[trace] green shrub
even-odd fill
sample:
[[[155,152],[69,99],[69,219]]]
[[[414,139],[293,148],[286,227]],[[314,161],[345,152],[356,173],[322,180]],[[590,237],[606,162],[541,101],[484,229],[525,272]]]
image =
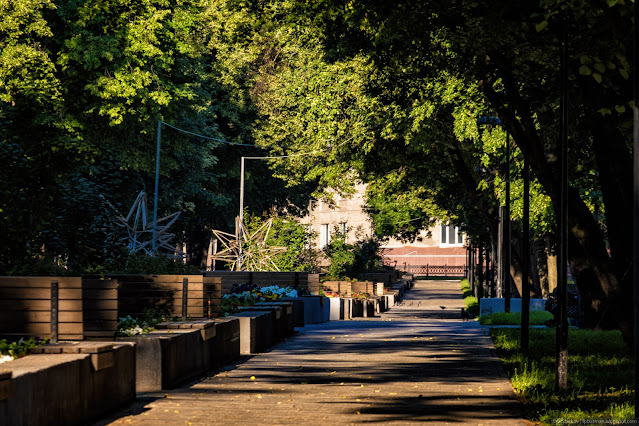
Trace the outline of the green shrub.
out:
[[[184,275],[193,274],[198,275],[202,272],[196,267],[184,264],[181,260],[175,260],[161,255],[154,257],[143,254],[129,254],[118,258],[104,267],[92,272],[100,274],[102,269],[109,273],[116,274],[145,274],[168,275]]]
[[[504,312],[499,312],[481,316],[479,319],[479,323],[483,325],[521,325],[521,312],[512,312],[508,313]],[[549,321],[554,319],[554,317],[550,312],[544,311],[530,311],[529,321],[530,325],[544,325]]]
[[[339,280],[355,278],[364,272],[377,270],[381,269],[379,265],[381,257],[379,253],[380,249],[379,241],[374,237],[359,241],[354,244],[349,244],[345,242],[345,236],[336,228],[334,236],[330,244],[324,248],[324,253],[330,262],[328,270],[327,279],[334,280]]]
[[[472,317],[477,317],[479,314],[479,303],[477,299],[473,294],[470,288],[469,283],[467,279],[461,279],[461,288],[463,295],[466,309]]]
[[[23,357],[28,354],[29,349],[48,343],[49,339],[41,339],[38,337],[31,337],[27,339],[21,338],[16,341],[11,341],[4,339],[0,340],[0,355],[10,356],[14,358],[14,359]]]

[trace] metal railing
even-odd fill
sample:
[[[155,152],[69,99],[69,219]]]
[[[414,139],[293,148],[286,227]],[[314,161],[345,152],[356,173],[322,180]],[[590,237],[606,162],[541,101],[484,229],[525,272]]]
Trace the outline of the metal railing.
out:
[[[398,264],[396,267],[404,272],[411,273],[415,275],[422,275],[427,277],[431,276],[454,277],[464,277],[466,274],[466,266],[462,265],[405,265],[407,264],[402,265]]]

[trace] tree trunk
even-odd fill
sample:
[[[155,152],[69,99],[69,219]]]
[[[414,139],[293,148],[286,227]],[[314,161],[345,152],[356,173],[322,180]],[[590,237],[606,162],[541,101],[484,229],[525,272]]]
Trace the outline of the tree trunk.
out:
[[[557,260],[556,244],[554,240],[553,235],[550,234],[545,237],[545,244],[547,272],[548,288],[548,293],[552,293],[557,286],[558,277]]]
[[[623,302],[624,298],[631,301],[614,271],[604,240],[598,225],[577,191],[573,188],[568,189],[568,228],[569,232],[568,255],[570,265],[582,297],[585,327],[611,328],[617,325],[621,328],[625,338],[632,337],[631,323],[625,319],[632,316],[631,305]],[[483,85],[487,97],[496,108],[499,116],[516,143],[529,160],[533,172],[551,199],[556,212],[560,201],[560,181],[556,169],[556,156],[547,156],[537,131],[537,127],[528,102],[520,97],[507,75],[504,79],[508,94],[507,101],[493,91],[491,83]]]

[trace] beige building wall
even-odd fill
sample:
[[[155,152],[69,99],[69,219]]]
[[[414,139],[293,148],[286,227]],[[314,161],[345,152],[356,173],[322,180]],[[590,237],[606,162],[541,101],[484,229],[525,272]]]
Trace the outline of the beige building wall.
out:
[[[364,211],[365,201],[364,197],[366,186],[359,183],[356,187],[356,193],[349,197],[341,197],[335,194],[333,206],[323,201],[313,200],[309,209],[309,215],[301,219],[301,223],[308,225],[316,235],[316,247],[323,248],[331,239],[335,232],[335,227],[338,227],[342,233],[344,226],[347,230],[346,242],[350,243],[364,239],[372,235],[372,224],[369,217]]]
[[[382,247],[383,262],[390,265],[445,265],[454,266],[465,265],[466,257],[464,245],[466,238],[462,235],[458,235],[458,229],[452,229],[445,224],[439,223],[430,229],[430,234],[423,230],[414,242],[404,243],[394,239],[388,240]],[[347,228],[347,242],[352,243],[373,235],[372,223],[370,217],[364,212],[366,184],[357,184],[356,193],[346,199],[335,195],[335,202],[332,206],[325,202],[319,201],[313,201],[309,209],[310,214],[302,219],[301,223],[308,225],[316,235],[316,247],[321,249],[330,241],[334,234],[336,225],[339,229]]]

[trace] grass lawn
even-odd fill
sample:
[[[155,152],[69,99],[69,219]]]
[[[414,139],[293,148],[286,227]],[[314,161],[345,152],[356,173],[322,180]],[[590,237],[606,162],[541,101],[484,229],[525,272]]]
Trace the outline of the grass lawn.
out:
[[[491,329],[490,333],[505,370],[524,408],[524,414],[527,419],[543,424],[576,423],[581,421],[624,420],[634,419],[634,398],[632,353],[623,341],[619,331],[570,330],[568,346],[568,390],[564,393],[555,392],[555,329],[530,329],[530,354],[527,358],[519,352],[520,329],[510,329]]]

